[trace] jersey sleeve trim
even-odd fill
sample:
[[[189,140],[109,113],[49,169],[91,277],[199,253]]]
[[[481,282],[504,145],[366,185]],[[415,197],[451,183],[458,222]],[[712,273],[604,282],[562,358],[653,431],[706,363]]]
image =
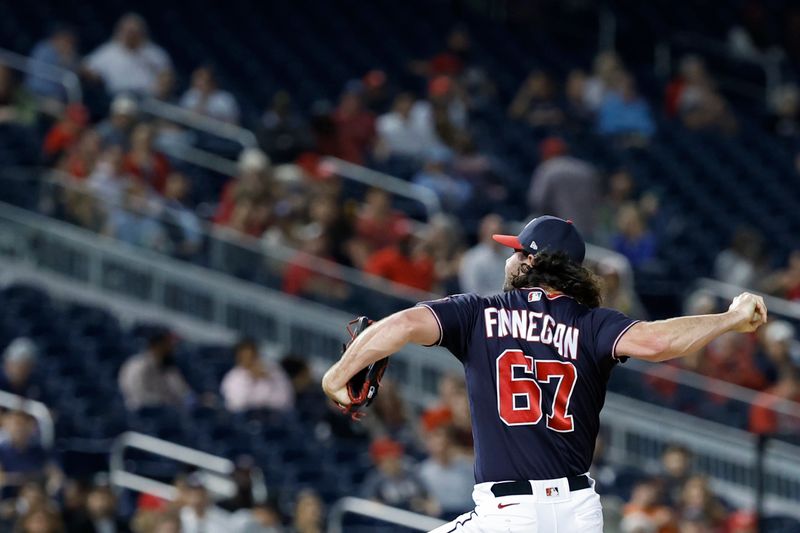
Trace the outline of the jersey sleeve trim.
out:
[[[439,331],[439,339],[436,343],[425,346],[441,346],[443,338],[443,328],[440,320],[437,314],[432,307],[426,304],[417,304],[426,308],[431,312],[435,319],[437,323]]]
[[[642,321],[636,320],[623,329],[618,335],[615,340],[613,344],[611,354],[613,359],[620,360],[616,353],[617,344],[625,333],[633,326]]]

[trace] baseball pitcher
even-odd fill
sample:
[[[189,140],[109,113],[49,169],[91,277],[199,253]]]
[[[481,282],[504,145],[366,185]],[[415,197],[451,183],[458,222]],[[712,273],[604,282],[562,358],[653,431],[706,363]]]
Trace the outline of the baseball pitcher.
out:
[[[727,312],[648,322],[634,320],[617,311],[600,307],[601,297],[594,277],[583,265],[585,242],[570,222],[551,216],[540,216],[526,225],[518,236],[494,235],[495,240],[514,250],[505,264],[504,293],[486,298],[467,293],[421,303],[370,325],[351,341],[340,360],[329,369],[321,382],[327,395],[346,410],[353,412],[366,401],[363,373],[409,343],[445,347],[464,364],[473,427],[475,460],[474,510],[437,529],[433,533],[476,532],[603,532],[601,502],[588,473],[599,428],[599,418],[611,370],[629,357],[658,362],[692,353],[727,331],[753,332],[768,320],[763,298],[745,292],[733,300]],[[349,382],[356,375],[362,376],[355,388]]]

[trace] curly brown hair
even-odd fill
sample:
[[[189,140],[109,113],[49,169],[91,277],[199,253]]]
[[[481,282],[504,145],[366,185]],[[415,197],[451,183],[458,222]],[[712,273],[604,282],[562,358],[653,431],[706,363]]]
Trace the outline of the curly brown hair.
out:
[[[573,298],[580,303],[590,308],[599,307],[602,303],[600,280],[588,269],[570,260],[568,256],[562,252],[551,253],[547,252],[540,252],[535,255],[535,260],[533,266],[523,263],[518,274],[510,279],[511,286],[518,289],[540,286],[559,291]]]

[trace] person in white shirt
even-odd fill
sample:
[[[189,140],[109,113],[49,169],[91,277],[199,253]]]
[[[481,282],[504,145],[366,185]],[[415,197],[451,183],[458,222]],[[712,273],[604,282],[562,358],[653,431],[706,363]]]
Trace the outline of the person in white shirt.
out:
[[[440,506],[442,516],[448,517],[456,516],[472,508],[472,481],[474,477],[472,459],[460,454],[453,443],[452,428],[445,426],[441,426],[430,431],[426,436],[426,445],[430,456],[418,466],[418,475],[428,492]]]
[[[501,289],[497,282],[498,273],[504,272],[507,255],[502,246],[492,239],[493,234],[502,233],[503,220],[499,215],[491,214],[482,219],[479,229],[479,243],[465,253],[459,267],[459,278],[460,290],[465,293],[476,293],[482,296],[498,293]]]
[[[420,113],[411,113],[415,105],[415,97],[410,93],[401,93],[395,98],[391,112],[382,115],[377,119],[376,126],[378,137],[378,143],[376,147],[376,153],[379,157],[398,156],[421,158],[432,142],[438,142],[429,120]]]
[[[165,71],[171,70],[171,61],[167,53],[160,47],[150,41],[148,37],[146,24],[143,18],[136,14],[128,13],[119,20],[111,40],[105,43],[88,55],[84,63],[85,70],[90,77],[102,79],[109,93],[116,94],[124,91],[146,95],[154,94],[159,76]]]
[[[206,116],[230,123],[239,123],[239,106],[231,93],[218,88],[217,81],[214,71],[210,66],[202,66],[193,71],[191,86],[180,100],[180,106]]]
[[[214,505],[211,501],[206,488],[200,479],[193,475],[188,477],[185,498],[185,504],[180,510],[181,533],[215,533],[228,531],[231,525],[230,515],[225,511]]]
[[[254,409],[270,409],[283,411],[292,408],[294,404],[294,393],[291,382],[283,369],[277,363],[260,358],[256,342],[250,339],[244,339],[237,343],[234,349],[236,360],[236,366],[227,373],[223,379],[221,386],[221,391],[226,407],[229,411],[236,412]]]

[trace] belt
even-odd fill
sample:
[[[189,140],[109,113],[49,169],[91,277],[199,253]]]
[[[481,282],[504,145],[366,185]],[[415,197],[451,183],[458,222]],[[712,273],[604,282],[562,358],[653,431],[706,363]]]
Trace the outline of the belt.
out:
[[[530,481],[509,481],[507,482],[500,482],[492,484],[491,491],[495,497],[518,495],[533,495],[533,490]],[[571,492],[589,488],[591,484],[587,475],[580,475],[566,478]]]

